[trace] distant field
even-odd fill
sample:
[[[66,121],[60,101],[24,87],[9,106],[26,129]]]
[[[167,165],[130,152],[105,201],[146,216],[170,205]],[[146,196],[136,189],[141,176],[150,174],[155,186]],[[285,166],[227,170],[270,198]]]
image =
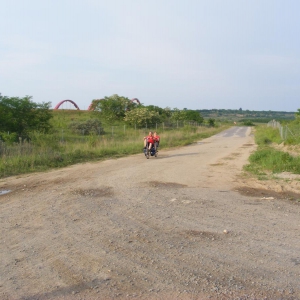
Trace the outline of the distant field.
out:
[[[245,120],[249,120],[253,122],[262,123],[268,123],[269,121],[274,119],[278,121],[283,120],[288,120],[290,121],[295,119],[295,112],[273,111],[261,111],[239,110],[213,109],[209,110],[206,109],[202,110],[198,110],[204,118],[213,118],[217,120],[224,121],[235,121],[237,122]]]

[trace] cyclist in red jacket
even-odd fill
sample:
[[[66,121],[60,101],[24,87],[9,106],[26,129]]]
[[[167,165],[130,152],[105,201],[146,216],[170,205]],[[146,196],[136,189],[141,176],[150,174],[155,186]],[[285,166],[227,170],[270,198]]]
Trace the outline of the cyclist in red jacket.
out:
[[[156,150],[156,152],[159,145],[160,141],[160,137],[157,133],[156,130],[153,134],[153,138],[155,150]]]
[[[148,135],[149,136],[144,137],[144,149],[146,149],[146,148],[150,151],[151,148],[154,143],[153,137],[153,133],[150,131]]]

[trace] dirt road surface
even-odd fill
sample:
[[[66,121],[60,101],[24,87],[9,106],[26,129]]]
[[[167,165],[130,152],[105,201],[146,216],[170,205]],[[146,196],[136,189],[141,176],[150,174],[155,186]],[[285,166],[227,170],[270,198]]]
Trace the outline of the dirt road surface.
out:
[[[284,180],[270,184],[248,179],[242,174],[242,167],[255,147],[250,128],[235,127],[190,146],[169,150],[161,149],[157,158],[146,159],[142,153],[128,157],[92,163],[80,164],[59,170],[7,178],[0,181],[0,191],[7,190],[12,192],[0,195],[1,257],[0,300],[90,299],[300,299],[300,206],[297,200],[297,183],[291,201],[285,192],[292,185]]]

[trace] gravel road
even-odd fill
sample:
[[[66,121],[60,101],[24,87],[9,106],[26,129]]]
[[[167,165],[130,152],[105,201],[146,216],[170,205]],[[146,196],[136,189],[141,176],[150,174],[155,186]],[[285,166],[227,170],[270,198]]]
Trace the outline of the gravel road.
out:
[[[7,178],[0,181],[0,191],[11,189],[10,193],[0,195],[1,257],[0,300],[91,299],[291,299],[300,299],[300,206],[298,202],[289,200],[280,193],[270,189],[254,193],[255,184],[242,176],[242,167],[255,147],[250,127],[234,127],[219,134],[189,146],[170,150],[161,149],[157,158],[146,159],[143,153],[123,158],[76,165],[67,168],[46,172]]]

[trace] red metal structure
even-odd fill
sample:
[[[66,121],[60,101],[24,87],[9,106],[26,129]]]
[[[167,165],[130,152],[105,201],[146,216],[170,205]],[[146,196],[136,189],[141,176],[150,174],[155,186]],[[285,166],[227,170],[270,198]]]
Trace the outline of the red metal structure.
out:
[[[63,100],[58,103],[54,108],[54,110],[60,109],[59,108],[64,102],[68,102],[72,103],[77,110],[81,110],[80,109],[76,103],[74,101],[67,99],[68,100]]]
[[[89,106],[87,110],[90,111],[94,111],[95,107],[99,102],[100,101],[103,99],[96,99],[98,100],[93,100]]]

